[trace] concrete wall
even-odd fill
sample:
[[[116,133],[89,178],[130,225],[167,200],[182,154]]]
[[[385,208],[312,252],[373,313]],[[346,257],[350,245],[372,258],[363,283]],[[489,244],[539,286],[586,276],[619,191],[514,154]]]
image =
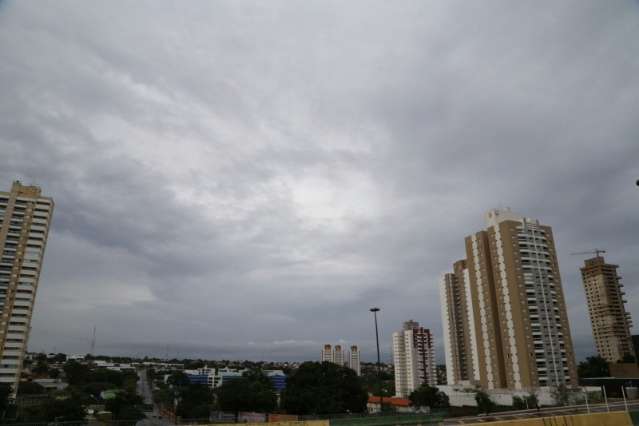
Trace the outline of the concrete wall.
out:
[[[475,389],[457,385],[441,385],[437,388],[448,396],[450,405],[455,407],[466,406],[477,406],[475,399]],[[523,390],[495,389],[485,391],[490,397],[492,401],[498,405],[507,406],[511,406],[513,401],[513,396],[526,397],[532,392]],[[537,388],[534,392],[541,406],[545,406],[554,405],[555,403],[551,387]],[[583,397],[583,391],[594,392],[599,392],[602,390],[598,387],[583,387],[580,394],[579,389],[575,392],[571,393],[571,398]]]

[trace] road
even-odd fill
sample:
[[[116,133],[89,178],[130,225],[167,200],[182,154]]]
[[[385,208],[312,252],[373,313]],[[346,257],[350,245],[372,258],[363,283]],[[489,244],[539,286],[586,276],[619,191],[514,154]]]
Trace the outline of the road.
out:
[[[545,417],[558,415],[581,414],[590,412],[623,411],[627,408],[623,401],[616,401],[614,402],[609,402],[608,406],[605,404],[578,405],[561,407],[555,407],[541,408],[539,411],[535,409],[531,410],[523,410],[494,413],[486,416],[475,416],[445,419],[442,424],[447,425],[469,424],[502,420],[517,420],[538,417]],[[632,401],[627,404],[629,411],[635,411],[639,410],[639,401]]]
[[[168,426],[173,424],[168,421],[168,419],[160,418],[158,406],[153,402],[152,385],[148,379],[147,370],[143,368],[137,370],[138,377],[139,379],[137,383],[137,392],[143,399],[144,404],[152,405],[153,409],[149,412],[145,412],[147,418],[138,422],[136,426]]]
[[[139,379],[137,383],[137,391],[139,395],[143,398],[144,404],[149,404],[149,405],[153,404],[153,400],[151,386],[148,379],[147,370],[145,369],[138,369],[137,372]]]

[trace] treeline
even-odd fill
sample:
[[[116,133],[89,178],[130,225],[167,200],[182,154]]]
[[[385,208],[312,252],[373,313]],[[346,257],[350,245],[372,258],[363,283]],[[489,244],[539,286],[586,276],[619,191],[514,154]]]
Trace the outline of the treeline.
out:
[[[136,372],[123,372],[110,370],[80,363],[70,360],[63,365],[61,373],[68,385],[64,390],[58,390],[46,391],[43,387],[34,382],[25,382],[20,384],[18,390],[18,397],[38,395],[43,396],[37,404],[31,404],[18,412],[16,420],[25,422],[58,421],[76,421],[83,420],[86,416],[86,408],[91,405],[104,404],[105,410],[111,412],[113,420],[138,420],[145,417],[141,409],[142,401],[136,393],[136,386],[138,378]],[[105,391],[112,391],[112,396],[107,399],[103,399],[101,394]],[[56,376],[60,375],[59,371]]]
[[[175,372],[170,375],[166,384],[158,383],[154,397],[159,404],[171,408],[176,400],[175,414],[185,419],[208,418],[210,411],[217,410],[237,414],[244,411],[268,413],[285,412],[290,414],[309,415],[331,414],[348,412],[361,413],[365,411],[368,397],[364,384],[353,370],[330,363],[306,362],[288,376],[286,387],[278,400],[276,393],[269,378],[259,369],[248,370],[242,377],[224,382],[219,388],[212,390],[205,385],[189,383],[188,379],[182,372]]]

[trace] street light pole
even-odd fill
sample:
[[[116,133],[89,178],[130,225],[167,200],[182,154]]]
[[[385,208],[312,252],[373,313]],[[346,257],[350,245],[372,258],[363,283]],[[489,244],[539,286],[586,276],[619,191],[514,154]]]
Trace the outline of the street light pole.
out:
[[[377,307],[375,307],[370,309],[370,310],[375,318],[375,342],[377,342],[377,379],[380,383],[379,384],[379,388],[380,394],[382,391],[382,385],[381,380],[382,376],[381,361],[379,354],[379,331],[377,327],[377,313],[381,310]],[[379,404],[382,405],[384,404]]]

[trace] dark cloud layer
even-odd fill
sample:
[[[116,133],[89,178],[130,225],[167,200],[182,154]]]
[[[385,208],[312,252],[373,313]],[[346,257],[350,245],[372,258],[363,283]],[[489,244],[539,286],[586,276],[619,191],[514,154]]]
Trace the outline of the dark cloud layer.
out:
[[[14,178],[41,185],[57,204],[33,325],[30,349],[85,352],[94,323],[98,328],[99,352],[236,358],[315,359],[323,342],[359,342],[370,360],[375,342],[368,306],[380,305],[385,353],[390,353],[390,333],[411,317],[432,328],[441,343],[437,280],[463,253],[463,237],[482,227],[485,210],[504,205],[554,226],[574,340],[580,357],[594,352],[578,269],[581,259],[568,253],[600,246],[609,250],[608,259],[621,265],[632,315],[639,319],[638,190],[633,186],[639,172],[639,9],[636,1],[488,2],[474,4],[447,0],[427,2],[95,2],[63,1],[48,5],[14,1],[0,1],[0,185],[7,188]]]

